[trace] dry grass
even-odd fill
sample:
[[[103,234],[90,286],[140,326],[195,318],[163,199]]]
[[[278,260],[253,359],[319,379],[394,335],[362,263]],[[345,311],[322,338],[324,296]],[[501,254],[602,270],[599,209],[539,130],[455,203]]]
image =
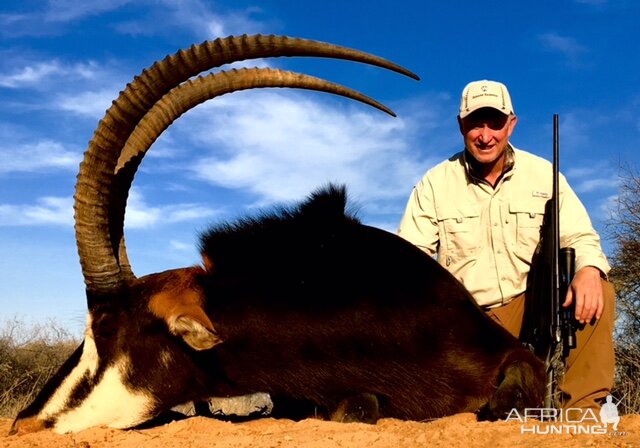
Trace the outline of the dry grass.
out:
[[[18,411],[30,403],[46,382],[51,377],[79,344],[65,329],[53,322],[42,324],[27,325],[16,319],[0,322],[0,417],[14,417]]]
[[[640,351],[637,346],[624,345],[618,341],[616,349],[616,376],[613,394],[622,402],[618,407],[620,414],[640,414],[640,383],[637,378],[640,374]]]

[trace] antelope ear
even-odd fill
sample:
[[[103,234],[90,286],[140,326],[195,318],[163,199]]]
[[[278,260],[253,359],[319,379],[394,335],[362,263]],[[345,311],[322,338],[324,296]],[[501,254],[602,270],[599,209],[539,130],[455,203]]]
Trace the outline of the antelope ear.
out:
[[[196,350],[204,350],[209,349],[223,342],[223,341],[216,333],[211,322],[202,309],[196,306],[180,310],[180,314],[170,316],[167,322],[170,332],[175,335],[180,337],[191,347]]]
[[[159,274],[152,280],[147,280],[163,284],[163,290],[150,297],[148,308],[154,315],[165,321],[171,334],[180,337],[195,350],[204,350],[209,349],[222,342],[209,318],[203,308],[204,297],[201,289],[195,285],[194,279],[198,272],[198,268],[186,268]]]

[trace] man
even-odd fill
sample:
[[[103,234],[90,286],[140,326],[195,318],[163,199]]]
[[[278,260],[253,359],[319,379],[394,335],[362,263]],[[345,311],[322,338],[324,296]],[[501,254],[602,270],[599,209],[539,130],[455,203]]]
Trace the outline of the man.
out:
[[[463,283],[477,302],[495,320],[518,338],[524,314],[524,295],[533,254],[539,240],[545,205],[552,193],[552,165],[543,159],[516,148],[509,141],[517,123],[509,92],[503,83],[485,80],[469,83],[463,90],[458,118],[459,127],[464,141],[464,150],[429,170],[412,192],[399,227],[398,234],[431,255],[437,255],[438,261]],[[577,348],[572,350],[567,360],[567,371],[559,387],[563,395],[563,408],[585,408],[597,409],[612,387],[614,363],[612,338],[614,297],[613,287],[605,280],[610,268],[602,251],[598,235],[592,227],[588,214],[564,177],[560,175],[560,247],[574,247],[576,254],[576,273],[563,304],[568,307],[575,300],[576,318],[585,327],[577,332]]]

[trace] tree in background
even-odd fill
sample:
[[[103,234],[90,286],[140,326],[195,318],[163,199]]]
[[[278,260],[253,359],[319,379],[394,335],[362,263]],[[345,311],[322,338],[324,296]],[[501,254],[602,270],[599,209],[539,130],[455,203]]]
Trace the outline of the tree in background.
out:
[[[609,277],[616,288],[617,298],[617,317],[615,334],[616,350],[616,367],[615,396],[619,399],[623,398],[619,409],[624,413],[640,413],[640,383],[638,379],[640,372],[640,177],[637,171],[627,165],[621,168],[619,195],[617,206],[608,224],[608,236],[617,244],[611,260],[612,269]]]

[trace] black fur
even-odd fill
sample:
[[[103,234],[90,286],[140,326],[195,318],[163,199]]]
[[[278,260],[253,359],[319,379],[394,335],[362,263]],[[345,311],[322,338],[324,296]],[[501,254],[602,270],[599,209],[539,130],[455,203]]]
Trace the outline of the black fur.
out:
[[[540,362],[479,309],[464,287],[433,259],[396,235],[361,224],[355,217],[345,213],[346,199],[344,188],[330,187],[315,193],[299,206],[212,229],[201,237],[201,249],[213,262],[213,274],[202,279],[208,300],[206,310],[224,343],[213,350],[225,370],[226,382],[234,385],[235,392],[265,391],[271,394],[309,400],[331,412],[343,398],[353,394],[375,394],[380,401],[380,415],[419,420],[465,411],[474,411],[490,400],[505,369],[504,361],[515,352],[535,374],[525,405],[536,406],[541,399],[543,376]],[[499,412],[505,406],[501,398]]]

